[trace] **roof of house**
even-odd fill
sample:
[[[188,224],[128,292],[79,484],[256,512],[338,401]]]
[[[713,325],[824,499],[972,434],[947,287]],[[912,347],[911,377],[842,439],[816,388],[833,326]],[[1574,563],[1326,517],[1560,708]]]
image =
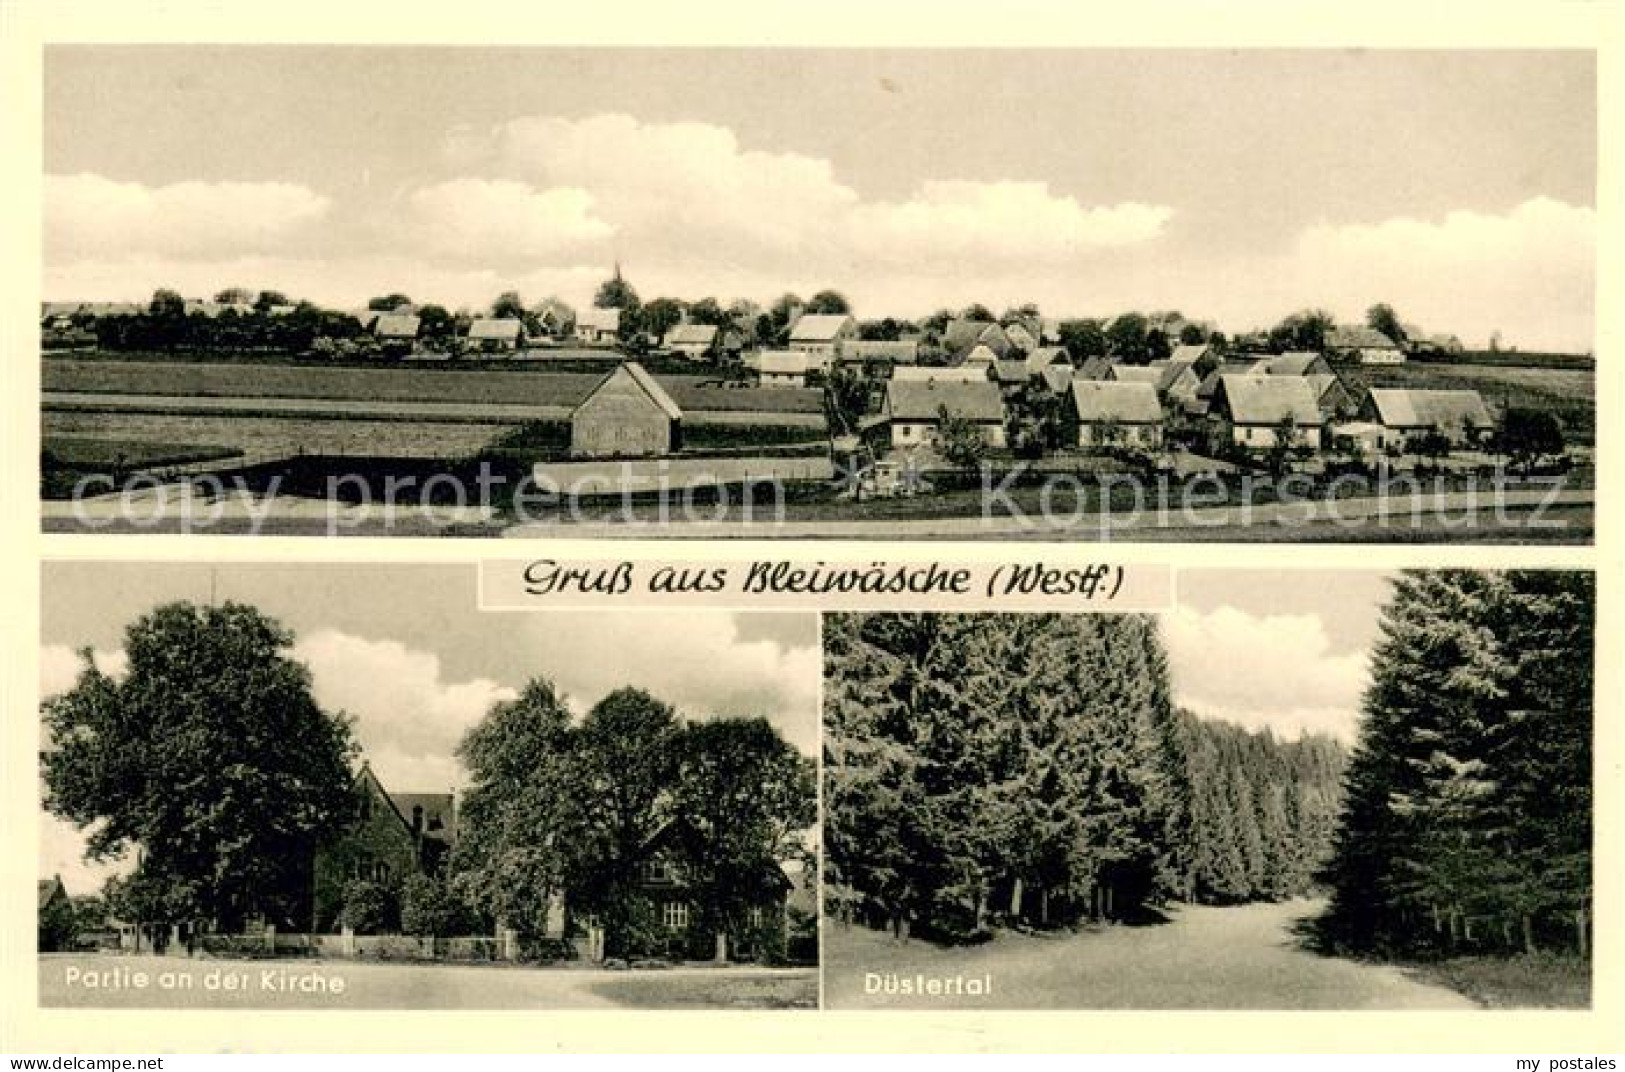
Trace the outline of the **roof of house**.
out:
[[[993,376],[998,382],[1008,384],[1018,384],[1026,382],[1032,375],[1026,362],[1018,359],[1002,359],[995,362],[993,366]]]
[[[1318,399],[1323,399],[1329,391],[1343,386],[1340,377],[1333,373],[1311,373],[1306,377],[1311,384]]]
[[[1343,349],[1393,349],[1398,347],[1394,341],[1376,329],[1363,325],[1335,325],[1325,333],[1325,345],[1330,348]]]
[[[1252,425],[1274,425],[1289,418],[1297,425],[1318,426],[1323,422],[1315,391],[1305,377],[1244,373],[1223,375],[1220,379],[1219,390],[1227,400],[1231,418],[1234,423]],[[1215,393],[1214,400],[1216,405],[1220,395]]]
[[[1103,379],[1108,376],[1115,363],[1103,355],[1095,355],[1086,359],[1077,371],[1077,376],[1086,379]]]
[[[1030,352],[1024,360],[1030,373],[1035,373],[1044,368],[1054,364],[1070,364],[1070,358],[1066,350],[1059,346],[1041,346]]]
[[[791,342],[833,342],[854,320],[849,314],[804,314],[795,321],[790,334]]]
[[[1161,381],[1163,374],[1163,369],[1146,366],[1131,366],[1118,364],[1111,367],[1106,378],[1110,380],[1125,382],[1141,382],[1155,386]]]
[[[1158,368],[1159,376],[1154,389],[1160,394],[1183,384],[1185,389],[1193,392],[1199,386],[1200,378],[1191,363],[1182,361],[1177,362],[1171,361],[1155,363],[1150,367]]]
[[[669,419],[678,420],[682,418],[682,410],[655,378],[639,362],[627,361],[619,364],[599,381],[577,407],[581,408],[611,381],[622,374],[629,376],[635,384]]]
[[[477,340],[518,340],[522,324],[518,319],[481,317],[473,319],[470,323],[467,338]]]
[[[756,359],[759,372],[767,374],[804,374],[817,363],[815,356],[799,351],[774,351],[761,351]]]
[[[1077,376],[1076,372],[1070,366],[1058,365],[1051,365],[1040,369],[1039,374],[1046,388],[1053,393],[1064,393]]]
[[[1164,416],[1154,386],[1148,383],[1092,380],[1073,380],[1070,389],[1073,410],[1079,421],[1087,423],[1114,421],[1129,423],[1159,423]]]
[[[1397,428],[1417,428],[1468,425],[1483,428],[1492,427],[1493,421],[1481,395],[1473,390],[1372,388],[1370,396],[1379,418],[1385,426]]]
[[[977,343],[953,355],[955,362],[961,364],[984,364],[991,365],[999,361],[999,354],[995,349],[984,343]]]
[[[715,325],[686,323],[673,326],[667,333],[664,340],[665,347],[673,347],[679,345],[696,345],[711,346],[717,341],[718,329]]]
[[[420,318],[413,315],[391,313],[379,315],[373,325],[375,335],[386,338],[416,338],[419,332]]]
[[[918,381],[892,379],[887,383],[886,410],[893,420],[937,420],[942,409],[946,408],[951,415],[978,422],[1003,421],[1005,414],[1003,399],[997,385],[991,382],[954,382],[938,380]]]
[[[852,340],[844,343],[842,357],[848,360],[877,359],[887,359],[900,363],[912,363],[918,360],[919,341]]]
[[[941,367],[935,366],[900,366],[892,369],[891,380],[921,382],[933,380],[947,382],[979,382],[988,381],[992,365],[978,363],[973,365]]]
[[[966,350],[980,342],[986,343],[1001,354],[1010,348],[1011,343],[1003,329],[996,322],[956,319],[948,322],[943,331],[942,342],[944,349],[953,352]]]
[[[1240,374],[1252,374],[1252,364],[1247,362],[1229,362],[1220,365],[1207,374],[1203,379],[1197,390],[1197,397],[1202,398],[1209,398],[1215,393],[1222,378],[1227,375]]]
[[[1197,344],[1184,344],[1176,345],[1171,352],[1169,360],[1178,363],[1193,363],[1199,360],[1210,351],[1210,344],[1204,343]]]
[[[422,832],[425,836],[436,837],[448,843],[455,843],[457,833],[457,816],[454,796],[450,793],[399,793],[385,789],[387,794],[404,821],[410,826],[415,808],[422,808],[424,827]]]
[[[612,307],[606,308],[594,306],[581,311],[576,315],[575,326],[578,331],[584,328],[610,332],[620,331],[621,309]]]
[[[1314,364],[1322,360],[1321,355],[1313,351],[1290,351],[1278,355],[1261,358],[1252,365],[1251,371],[1263,374],[1278,375],[1306,375]]]

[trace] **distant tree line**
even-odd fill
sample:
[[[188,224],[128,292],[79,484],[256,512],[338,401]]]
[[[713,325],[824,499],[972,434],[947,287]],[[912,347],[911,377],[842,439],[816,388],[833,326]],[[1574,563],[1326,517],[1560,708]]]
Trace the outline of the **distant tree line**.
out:
[[[1588,953],[1591,906],[1592,741],[1595,580],[1588,571],[1413,571],[1402,576],[1384,613],[1359,741],[1349,765],[1346,810],[1326,877],[1334,896],[1321,928],[1329,942],[1347,949],[1402,955],[1453,951],[1530,952],[1554,946]]]
[[[826,902],[836,917],[909,933],[963,941],[999,925],[1062,926],[1086,919],[1128,920],[1174,898],[1232,901],[1289,896],[1307,888],[1331,830],[1342,752],[1319,737],[1284,746],[1268,736],[1200,722],[1172,705],[1165,654],[1153,619],[1143,616],[840,614],[826,616]]]

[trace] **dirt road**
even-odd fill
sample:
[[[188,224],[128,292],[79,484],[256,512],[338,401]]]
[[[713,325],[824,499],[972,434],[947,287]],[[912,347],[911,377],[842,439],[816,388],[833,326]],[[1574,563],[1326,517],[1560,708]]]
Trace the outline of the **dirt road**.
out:
[[[985,946],[944,950],[916,941],[900,947],[877,932],[832,924],[825,933],[825,1003],[832,1008],[925,1008],[936,1007],[1126,1009],[1470,1009],[1476,1006],[1460,994],[1413,980],[1397,968],[1319,956],[1302,948],[1291,929],[1298,921],[1319,911],[1317,902],[1297,901],[1284,904],[1217,908],[1194,906],[1173,910],[1171,923],[1149,926],[1118,926],[1053,937],[1003,935]],[[916,994],[885,993],[893,972],[899,987],[912,981]],[[940,996],[919,995],[935,979]],[[985,997],[968,993],[980,987],[991,991]]]

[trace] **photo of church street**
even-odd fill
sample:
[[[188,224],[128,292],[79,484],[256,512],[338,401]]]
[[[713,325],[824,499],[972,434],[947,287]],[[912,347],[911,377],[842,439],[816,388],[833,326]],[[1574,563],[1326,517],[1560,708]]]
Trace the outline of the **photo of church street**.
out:
[[[397,1008],[810,1008],[817,1004],[816,858],[818,622],[813,614],[480,613],[472,566],[49,563],[42,567],[38,975],[42,1007]]]

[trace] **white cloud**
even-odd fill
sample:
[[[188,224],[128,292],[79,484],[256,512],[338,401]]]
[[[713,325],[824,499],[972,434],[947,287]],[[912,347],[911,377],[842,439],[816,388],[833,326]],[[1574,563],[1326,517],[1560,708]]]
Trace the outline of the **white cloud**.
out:
[[[153,188],[136,182],[119,182],[95,174],[47,175],[44,182],[44,237],[47,261],[67,264],[82,259],[118,259],[123,256],[180,259],[237,256],[285,248],[328,213],[331,201],[302,185],[274,182],[185,182]]]
[[[1287,277],[1305,297],[1329,305],[1345,320],[1358,320],[1369,305],[1385,300],[1427,330],[1450,331],[1479,344],[1499,329],[1507,342],[1531,348],[1549,346],[1580,350],[1593,349],[1596,211],[1542,197],[1529,200],[1500,215],[1465,211],[1451,212],[1439,221],[1397,218],[1370,225],[1316,226],[1303,232],[1293,256],[1293,270]]]
[[[1356,732],[1360,701],[1368,676],[1365,652],[1334,653],[1322,620],[1316,615],[1255,615],[1227,606],[1203,613],[1182,606],[1163,618],[1163,635],[1167,646],[1176,701],[1201,716],[1225,719],[1254,730],[1269,728],[1279,735],[1295,737],[1304,732],[1326,733],[1351,742]]]
[[[311,669],[314,696],[325,709],[350,714],[364,755],[387,785],[403,791],[433,791],[446,789],[464,780],[453,752],[464,734],[498,701],[516,698],[515,690],[486,679],[447,681],[438,656],[391,640],[371,640],[328,629],[311,633],[297,641],[292,654]]]
[[[593,215],[593,196],[579,187],[561,187],[538,191],[520,182],[463,178],[418,189],[407,198],[407,231],[426,254],[445,260],[480,263],[496,254],[501,259],[532,260],[571,257],[598,246],[614,234],[615,228]]]

